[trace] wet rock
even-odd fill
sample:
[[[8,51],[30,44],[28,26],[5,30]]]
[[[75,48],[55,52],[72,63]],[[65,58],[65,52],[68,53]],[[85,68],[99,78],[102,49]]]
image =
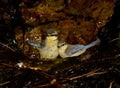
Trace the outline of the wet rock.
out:
[[[94,40],[94,36],[95,37],[97,33],[99,28],[105,25],[110,19],[113,13],[114,7],[114,2],[115,4],[116,0],[102,0],[98,1],[96,0],[92,1],[88,0],[73,0],[75,1],[69,0],[66,1],[62,0],[57,0],[59,1],[51,0],[39,1],[37,5],[31,8],[26,6],[25,4],[26,2],[31,3],[30,1],[26,0],[25,0],[23,5],[21,5],[21,13],[24,20],[26,24],[28,24],[32,26],[46,25],[46,26],[51,23],[55,23],[57,24],[56,29],[58,29],[61,34],[63,30],[68,33],[63,33],[69,35],[64,35],[64,38],[66,39],[61,39],[72,43],[81,43],[86,44]],[[63,35],[62,33],[60,36]],[[73,37],[70,36],[72,35]],[[110,8],[112,9],[109,9]]]

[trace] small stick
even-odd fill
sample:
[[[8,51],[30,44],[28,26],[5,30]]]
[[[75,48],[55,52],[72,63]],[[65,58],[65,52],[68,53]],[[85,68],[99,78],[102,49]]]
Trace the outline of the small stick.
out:
[[[9,49],[14,52],[15,52],[15,50],[8,46],[9,45],[3,44],[1,41],[0,44],[1,45]]]
[[[109,88],[112,88],[113,82],[114,81],[110,82]]]
[[[0,86],[3,86],[10,83],[10,81],[6,81],[8,82],[0,83]]]
[[[103,72],[96,72],[101,69],[96,69],[96,70],[88,72],[88,73],[81,75],[70,78],[66,78],[69,80],[74,80],[85,76],[88,77],[96,75],[100,75],[106,73],[105,71]]]
[[[117,40],[120,40],[119,36],[118,38],[113,39],[109,41],[109,43],[113,42]]]

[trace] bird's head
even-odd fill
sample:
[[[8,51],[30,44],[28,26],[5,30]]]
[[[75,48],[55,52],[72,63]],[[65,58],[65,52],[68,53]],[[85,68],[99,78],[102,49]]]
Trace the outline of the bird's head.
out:
[[[47,34],[49,36],[57,36],[58,34],[56,30],[52,29],[48,29]]]
[[[58,35],[57,37],[58,34],[56,30],[52,29],[48,29],[47,34],[47,38],[46,36],[47,41],[58,41]]]
[[[59,40],[58,45],[59,48],[66,45],[66,42],[64,41],[60,41]]]

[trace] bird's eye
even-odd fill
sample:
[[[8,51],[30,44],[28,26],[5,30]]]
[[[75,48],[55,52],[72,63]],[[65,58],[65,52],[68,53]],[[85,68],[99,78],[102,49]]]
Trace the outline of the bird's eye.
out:
[[[58,47],[64,46],[65,44],[65,42],[60,42],[58,45]]]

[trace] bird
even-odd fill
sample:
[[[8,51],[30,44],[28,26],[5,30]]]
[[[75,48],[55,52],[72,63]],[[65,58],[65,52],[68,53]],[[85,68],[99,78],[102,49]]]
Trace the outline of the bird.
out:
[[[80,55],[84,53],[85,53],[86,50],[96,45],[100,44],[100,40],[101,39],[97,38],[98,39],[86,45],[80,44],[74,44],[76,45],[69,44],[63,41],[59,41],[58,39],[57,32],[53,29],[49,29],[47,32],[47,34],[46,39],[39,44],[33,43],[31,39],[29,41],[28,39],[28,44],[32,45],[33,46],[38,48],[36,49],[38,49],[40,53],[40,57],[41,59],[46,61],[49,60],[53,60],[57,59],[58,55],[62,58],[75,57]]]
[[[68,44],[65,42],[60,41],[58,44],[58,48],[59,46],[58,50],[60,57],[65,58],[71,57],[75,57],[80,55],[84,53],[85,53],[86,50],[96,45],[100,44],[100,40],[101,39],[97,38],[98,39],[92,42],[87,45],[79,44],[71,45],[73,44]]]
[[[41,59],[46,61],[49,60],[55,60],[57,58],[58,54],[58,39],[57,32],[53,29],[48,29],[46,39],[45,37],[45,41],[44,39],[40,44],[33,43],[32,40],[28,40],[28,44],[33,46],[37,48],[39,50],[40,56]]]

